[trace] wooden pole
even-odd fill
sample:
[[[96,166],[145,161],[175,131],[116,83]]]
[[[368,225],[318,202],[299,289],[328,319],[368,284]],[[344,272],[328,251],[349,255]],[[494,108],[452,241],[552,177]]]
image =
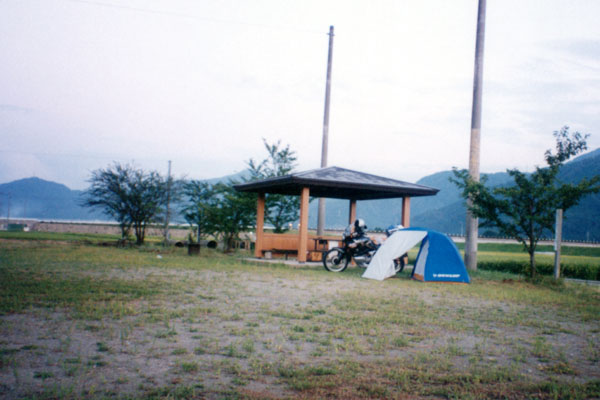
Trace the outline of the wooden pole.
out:
[[[303,187],[302,189],[300,203],[300,222],[299,237],[298,258],[298,262],[302,263],[306,262],[307,256],[308,232],[308,219],[309,197],[310,191],[308,187]]]
[[[471,178],[476,181],[480,180],[480,144],[482,89],[483,73],[483,64],[485,29],[485,22],[486,0],[479,0],[476,44],[474,73],[473,96],[471,130],[470,142],[469,173]],[[465,257],[465,264],[468,270],[477,270],[477,251],[478,229],[478,220],[467,209],[466,228]],[[467,205],[471,205],[471,201],[467,200]]]
[[[330,25],[329,38],[328,63],[327,68],[325,103],[322,144],[321,168],[327,167],[328,159],[328,139],[329,119],[330,97],[331,81],[332,61],[333,47],[334,27]],[[318,203],[318,210],[317,233],[318,237],[324,235],[325,219],[325,198],[319,198]]]
[[[411,198],[409,197],[403,197],[402,202],[402,212],[401,223],[404,228],[408,228],[410,225],[410,202]]]
[[[555,240],[555,249],[554,272],[554,276],[555,280],[560,279],[560,265],[561,249],[562,235],[562,231],[563,209],[557,209],[556,212]]]
[[[255,258],[262,258],[264,228],[265,201],[265,193],[259,193],[257,203],[256,237],[255,248]]]
[[[349,209],[349,224],[351,224],[355,221],[356,217],[357,200],[350,200]]]

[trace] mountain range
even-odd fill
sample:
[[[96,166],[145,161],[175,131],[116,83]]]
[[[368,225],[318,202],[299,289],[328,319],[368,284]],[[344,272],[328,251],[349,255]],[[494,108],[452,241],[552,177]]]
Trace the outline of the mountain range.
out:
[[[68,220],[105,220],[109,219],[102,212],[81,206],[81,200],[82,190],[72,190],[62,184],[44,180],[36,177],[32,177],[14,181],[9,183],[0,184],[0,217]]]
[[[0,217],[46,219],[69,220],[108,220],[106,216],[99,211],[81,206],[81,197],[82,191],[70,189],[64,185],[32,177],[0,185]],[[450,180],[453,171],[443,171],[422,178],[416,183],[440,189],[436,196],[411,198],[411,225],[425,227],[450,234],[463,234],[465,221],[465,205],[456,186]],[[600,193],[586,197],[577,205],[566,212],[563,227],[563,237],[567,240],[600,241]],[[385,228],[390,225],[400,223],[402,199],[397,199],[384,200],[359,201],[357,205],[357,215],[365,220],[370,228]],[[562,181],[574,182],[600,174],[600,148],[574,159],[563,166],[559,176]],[[349,202],[345,200],[326,199],[326,227],[331,228],[342,228],[347,225]],[[490,186],[510,184],[511,180],[507,173],[486,174]],[[310,203],[309,216],[309,226],[316,227],[317,200]],[[232,178],[238,178],[240,174],[207,180],[210,182],[227,181]],[[494,235],[493,231],[480,228],[480,235]]]

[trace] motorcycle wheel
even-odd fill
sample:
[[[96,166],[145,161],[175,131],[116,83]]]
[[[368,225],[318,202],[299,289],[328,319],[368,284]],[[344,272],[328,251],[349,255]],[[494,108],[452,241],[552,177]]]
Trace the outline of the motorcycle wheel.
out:
[[[345,252],[339,248],[333,248],[326,253],[323,258],[323,264],[325,269],[331,272],[342,272],[347,268],[349,261],[348,257],[345,256]]]
[[[400,257],[400,258],[393,260],[395,273],[398,273],[402,272],[405,266],[404,260],[404,256]]]

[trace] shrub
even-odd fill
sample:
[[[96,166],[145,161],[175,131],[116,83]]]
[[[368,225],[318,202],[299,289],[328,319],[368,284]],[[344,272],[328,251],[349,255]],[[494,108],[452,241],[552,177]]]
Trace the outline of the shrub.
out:
[[[504,272],[525,275],[529,275],[529,262],[525,261],[509,260],[496,260],[494,261],[482,261],[478,262],[478,268],[484,270]],[[596,265],[582,264],[561,264],[561,277],[588,280],[600,280],[600,266]],[[555,272],[553,264],[541,263],[537,265],[537,272],[541,275],[551,275]]]
[[[568,264],[566,265],[561,265],[562,271],[563,276],[572,278],[590,280],[600,280],[600,267],[596,265],[597,266],[586,264]]]
[[[493,261],[482,261],[478,262],[478,268],[484,270],[494,271],[505,272],[516,274],[525,274],[530,264],[526,261],[504,260],[495,260]]]

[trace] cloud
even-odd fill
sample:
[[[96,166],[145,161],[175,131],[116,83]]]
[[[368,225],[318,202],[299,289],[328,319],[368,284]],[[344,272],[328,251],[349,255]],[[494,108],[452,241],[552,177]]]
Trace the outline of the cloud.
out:
[[[1,112],[14,113],[32,113],[34,110],[30,108],[23,107],[15,105],[5,104],[0,104],[0,114]]]
[[[600,40],[584,39],[574,39],[570,40],[565,40],[546,42],[547,49],[552,49],[560,51],[572,57],[594,62],[597,66],[600,62]]]

